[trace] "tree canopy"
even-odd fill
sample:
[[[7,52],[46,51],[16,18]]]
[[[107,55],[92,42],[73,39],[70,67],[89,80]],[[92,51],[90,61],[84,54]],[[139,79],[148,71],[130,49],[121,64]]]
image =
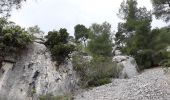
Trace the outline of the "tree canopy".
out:
[[[10,22],[6,20],[1,18],[0,21],[1,25],[0,23],[0,52],[4,54],[10,53],[11,52],[15,52],[26,47],[28,44],[33,42],[33,36],[26,31],[25,29],[20,27],[21,26],[15,25],[15,23],[14,22]]]
[[[46,37],[47,41],[46,39],[45,45],[48,47],[52,54],[53,59],[57,61],[58,65],[59,65],[64,62],[66,58],[69,58],[69,54],[74,51],[74,45],[70,44],[69,43],[69,34],[65,28],[62,28],[58,31],[49,31],[47,36]]]
[[[111,25],[109,23],[105,22],[104,23],[100,25],[101,24],[93,24],[90,28],[91,31],[90,40],[88,43],[88,49],[92,54],[93,56],[97,56],[95,55],[99,56],[101,55],[102,56],[108,56],[108,57],[112,56],[112,46],[113,46],[112,42],[112,38]]]
[[[11,8],[16,8],[17,9],[21,8],[21,4],[23,1],[27,1],[25,0],[0,0],[0,13],[1,17],[2,17],[6,16],[4,17],[10,16],[10,11],[13,9]]]
[[[153,5],[154,15],[155,13],[156,18],[160,19],[160,18],[167,22],[170,20],[170,0],[151,0]]]
[[[78,24],[78,26],[77,24],[74,28],[75,30],[74,34],[76,41],[79,41],[84,42],[85,48],[86,46],[86,41],[89,37],[89,29],[87,28],[83,25]]]
[[[118,26],[118,31],[115,36],[117,37],[115,39],[117,46],[122,47],[126,45],[127,45],[128,42],[131,37],[137,33],[135,32],[138,26],[139,25],[144,22],[151,23],[152,19],[152,16],[151,11],[147,11],[147,10],[144,6],[143,8],[139,7],[138,9],[137,5],[137,1],[135,0],[127,0],[126,2],[124,1],[121,3],[118,16],[119,16],[126,22],[122,23],[119,23]]]
[[[169,35],[170,28],[166,27],[159,29],[155,29],[151,30],[152,15],[151,11],[147,11],[147,9],[145,8],[137,7],[137,1],[135,0],[126,0],[128,1],[123,1],[120,7],[119,14],[120,15],[124,17],[120,17],[126,22],[122,23],[118,23],[118,32],[116,33],[116,37],[115,42],[116,40],[116,45],[120,48],[124,54],[130,55],[134,57],[138,64],[140,69],[148,68],[162,64],[165,65],[170,64],[170,56],[169,51],[168,53],[166,48],[170,46]],[[170,0],[152,0],[154,7],[154,13],[157,17],[158,18],[162,18],[166,20],[164,21],[169,21],[169,16],[168,11],[170,5],[169,4]]]

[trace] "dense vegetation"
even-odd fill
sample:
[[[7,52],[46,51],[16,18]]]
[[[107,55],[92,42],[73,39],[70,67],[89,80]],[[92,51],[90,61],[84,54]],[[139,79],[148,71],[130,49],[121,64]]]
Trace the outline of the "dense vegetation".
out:
[[[111,60],[111,58],[101,57],[102,56],[94,58],[91,61],[90,59],[92,58],[82,55],[84,54],[79,53],[73,56],[73,61],[72,61],[74,69],[75,69],[80,78],[79,85],[84,88],[93,86],[98,86],[106,84],[111,82],[110,78],[117,77],[118,74],[121,67],[122,66],[117,66],[116,63]]]
[[[24,29],[12,22],[8,22],[8,21],[2,18],[1,20],[0,18],[0,48],[1,56],[5,56],[5,55],[10,53],[14,53],[18,52],[18,50],[24,49],[27,45],[33,42],[33,36],[30,34]]]
[[[84,42],[84,46],[86,47],[86,43],[88,38],[89,38],[89,29],[87,28],[83,25],[77,24],[79,25],[77,25],[74,27],[75,31],[74,35],[76,40],[76,42]]]
[[[164,21],[168,22],[170,19],[169,12],[170,14],[170,1],[168,0],[150,0],[152,1],[154,14],[156,15],[156,17],[160,19],[161,17]]]
[[[170,32],[169,34],[170,29],[167,27],[159,29],[155,29],[151,30],[152,15],[151,12],[146,10],[146,8],[137,8],[137,1],[135,0],[127,0],[127,2],[122,2],[121,7],[119,11],[119,15],[125,20],[125,23],[119,23],[118,27],[118,31],[116,34],[116,42],[117,46],[121,49],[123,53],[129,55],[133,56],[136,60],[141,70],[142,69],[143,69],[161,65],[161,64],[166,65],[168,64],[169,54],[168,50],[167,52],[167,47],[168,47],[170,43],[170,38],[169,40]]]
[[[112,82],[111,81],[110,78],[115,77],[117,77],[118,73],[118,67],[115,62],[112,61],[112,56],[113,58],[112,51],[112,45],[113,47],[112,38],[111,25],[108,23],[106,22],[102,24],[92,24],[92,26],[88,29],[89,31],[89,39],[87,44],[87,48],[86,46],[82,47],[85,48],[86,49],[78,49],[78,51],[73,55],[73,59],[72,61],[74,69],[76,70],[81,79],[80,80],[80,84],[82,87],[97,86]],[[76,29],[75,32],[77,32]],[[83,46],[79,46],[81,47]]]
[[[66,29],[61,29],[58,31],[52,31],[48,32],[48,35],[46,37],[47,41],[46,39],[45,45],[48,47],[52,54],[53,59],[57,61],[57,65],[59,65],[64,62],[66,58],[69,58],[69,54],[73,52],[75,48],[73,44],[69,43],[69,34]]]

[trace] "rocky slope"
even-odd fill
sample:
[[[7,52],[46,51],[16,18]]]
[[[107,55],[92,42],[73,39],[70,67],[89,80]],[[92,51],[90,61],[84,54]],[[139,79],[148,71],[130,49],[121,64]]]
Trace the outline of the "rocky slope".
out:
[[[76,96],[75,95],[75,100],[169,100],[170,98],[170,75],[168,74],[164,74],[164,70],[163,72],[162,68],[154,68],[156,69],[152,69],[146,70],[141,74],[130,79],[114,79],[112,83],[110,84],[109,84],[95,88],[92,89],[81,93]]]
[[[51,93],[55,95],[60,95],[66,92],[72,91],[75,87],[75,86],[77,79],[75,73],[72,68],[72,64],[68,61],[68,62],[56,68],[55,64],[51,59],[50,54],[47,49],[43,44],[35,43],[34,41],[34,43],[28,46],[27,50],[25,50],[13,61],[8,60],[4,60],[3,64],[0,69],[0,100],[38,100],[38,96],[43,95],[49,93]]]

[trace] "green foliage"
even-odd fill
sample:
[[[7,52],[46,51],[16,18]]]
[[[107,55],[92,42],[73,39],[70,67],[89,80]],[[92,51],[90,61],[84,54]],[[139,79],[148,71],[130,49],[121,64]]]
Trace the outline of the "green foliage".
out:
[[[32,97],[36,92],[36,89],[34,87],[31,92]]]
[[[170,14],[170,1],[168,0],[151,0],[153,5],[154,15],[155,13],[156,18],[160,19],[161,17],[164,21],[168,22],[170,19],[169,12]]]
[[[93,80],[89,81],[88,86],[95,86],[93,87],[98,86],[99,86],[111,83],[111,79],[109,78],[103,78],[99,79],[101,78],[97,79],[99,78],[94,78]]]
[[[78,26],[77,24],[74,28],[75,32],[74,33],[76,41],[79,41],[84,42],[85,48],[86,46],[86,40],[88,39],[89,35],[89,29],[88,29],[83,25],[78,24]]]
[[[169,68],[170,66],[170,59],[166,60],[164,60],[159,63],[165,68]]]
[[[127,2],[123,1],[121,5],[121,8],[119,10],[119,14],[117,15],[121,16],[122,19],[125,20],[125,23],[119,23],[118,26],[118,31],[115,36],[116,36],[115,43],[116,41],[116,45],[122,49],[125,47],[127,47],[129,43],[129,41],[133,40],[134,38],[133,36],[140,33],[141,34],[146,32],[147,33],[146,31],[150,30],[150,24],[152,20],[152,16],[151,11],[146,11],[148,10],[144,7],[145,8],[137,8],[137,1],[135,0],[127,0]],[[144,28],[142,29],[140,28]],[[139,31],[141,30],[141,32]],[[136,31],[138,32],[135,32]]]
[[[152,30],[150,38],[151,36],[152,38],[151,37],[152,41],[150,44],[150,48],[152,45],[152,49],[158,50],[163,49],[164,49],[169,46],[170,42],[170,38],[169,40],[170,34],[170,28],[166,27],[160,29],[156,29]]]
[[[55,96],[51,94],[47,94],[45,95],[41,95],[39,98],[39,100],[73,100],[73,98],[71,96],[67,95],[63,95]]]
[[[169,52],[168,53],[167,48],[170,44],[169,35],[170,37],[170,30],[169,28],[155,29],[151,31],[145,29],[148,29],[146,28],[138,28],[138,31],[136,31],[136,35],[128,42],[128,46],[124,48],[126,53],[131,55],[134,56],[140,68],[141,69],[150,68],[156,66],[160,66],[160,65],[164,66],[169,64],[166,63],[168,63],[170,59]],[[142,23],[141,25],[138,27],[141,27]]]
[[[119,73],[120,69],[121,70],[120,66],[116,66],[118,65],[114,62],[113,62],[111,57],[95,56],[93,59],[83,55],[82,53],[78,53],[73,56],[72,62],[74,70],[76,70],[77,73],[80,77],[80,82],[79,82],[82,87],[85,88],[90,87],[103,85],[111,82],[110,78],[115,77],[117,77]]]
[[[102,25],[98,24],[93,24],[90,28],[91,32],[90,37],[90,42],[89,40],[88,45],[87,47],[89,51],[92,55],[93,57],[96,56],[100,55],[103,56],[111,57],[112,55],[112,45],[113,47],[112,38],[111,25],[109,23],[105,22]]]
[[[83,88],[88,87],[94,86],[98,86],[109,83],[111,82],[110,78],[113,77],[117,77],[119,71],[117,70],[119,69],[117,65],[112,60],[112,45],[113,47],[112,38],[111,26],[109,23],[105,22],[102,24],[93,24],[90,28],[88,45],[87,46],[88,53],[84,53],[84,50],[82,50],[82,46],[80,45],[78,45],[78,50],[73,56],[72,61],[74,70],[76,70],[76,71],[80,77],[80,84]],[[88,56],[89,54],[93,56],[92,57]]]
[[[32,34],[39,33],[44,33],[40,28],[38,25],[34,25],[36,26],[30,27],[28,28],[27,31]]]
[[[166,50],[170,43],[169,36],[170,38],[169,29],[169,28],[156,29],[152,30],[151,31],[151,26],[152,16],[151,12],[146,10],[146,8],[137,8],[137,4],[133,2],[135,2],[135,0],[128,0],[127,3],[124,3],[124,6],[121,6],[121,10],[125,8],[126,8],[127,11],[124,11],[123,15],[131,15],[124,18],[124,20],[127,22],[119,24],[118,31],[116,35],[116,42],[123,52],[124,53],[133,56],[137,62],[138,65],[141,70],[146,68],[150,68],[156,66],[160,66],[160,62],[165,61],[163,60],[168,60],[169,58],[167,55],[167,50]],[[131,6],[136,9],[127,9],[132,7],[129,6]],[[123,43],[123,47],[122,45]]]
[[[31,35],[24,29],[19,26],[16,25],[12,22],[7,22],[6,20],[2,19],[0,19],[0,22],[2,22],[4,23],[1,23],[0,28],[1,29],[0,32],[0,47],[1,53],[4,52],[2,53],[7,54],[11,52],[17,52],[19,50],[23,49],[29,44],[33,42],[33,38],[35,38]]]
[[[115,35],[115,44],[120,48],[122,48],[124,45],[126,41],[126,39],[125,41],[126,37],[124,33],[126,30],[124,25],[126,24],[122,23],[118,23],[118,31]]]
[[[142,50],[142,51],[135,54],[135,59],[136,59],[138,66],[139,64],[139,69],[142,70],[143,69],[150,68],[153,64],[152,58],[153,56],[153,51],[149,50]]]
[[[52,54],[53,59],[57,61],[58,63],[58,65],[62,63],[63,63],[66,58],[69,58],[69,54],[73,52],[75,48],[75,46],[73,44],[69,43],[68,38],[69,40],[69,34],[66,29],[61,29],[58,31],[52,31],[48,32],[48,35],[46,37],[47,41],[46,39],[45,45],[48,47]]]
[[[137,12],[137,1],[135,0],[127,0],[127,2],[123,1],[120,6],[121,8],[120,7],[118,16],[123,19],[125,20],[128,19],[136,19],[135,13]]]

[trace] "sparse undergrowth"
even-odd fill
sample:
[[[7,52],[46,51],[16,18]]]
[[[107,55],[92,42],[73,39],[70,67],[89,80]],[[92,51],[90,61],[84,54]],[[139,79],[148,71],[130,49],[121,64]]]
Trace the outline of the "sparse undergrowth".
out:
[[[121,66],[116,65],[116,63],[112,61],[112,58],[107,58],[99,56],[92,59],[89,58],[91,57],[86,56],[81,55],[83,54],[77,54],[75,55],[74,55],[72,60],[74,71],[75,69],[78,75],[79,75],[80,79],[79,85],[83,88],[98,86],[110,83],[111,82],[111,78],[116,77],[118,76],[120,68],[119,67]]]
[[[45,95],[41,95],[39,98],[39,100],[73,100],[73,97],[72,96],[67,94],[68,95],[63,95],[55,96],[51,94],[47,94]]]

